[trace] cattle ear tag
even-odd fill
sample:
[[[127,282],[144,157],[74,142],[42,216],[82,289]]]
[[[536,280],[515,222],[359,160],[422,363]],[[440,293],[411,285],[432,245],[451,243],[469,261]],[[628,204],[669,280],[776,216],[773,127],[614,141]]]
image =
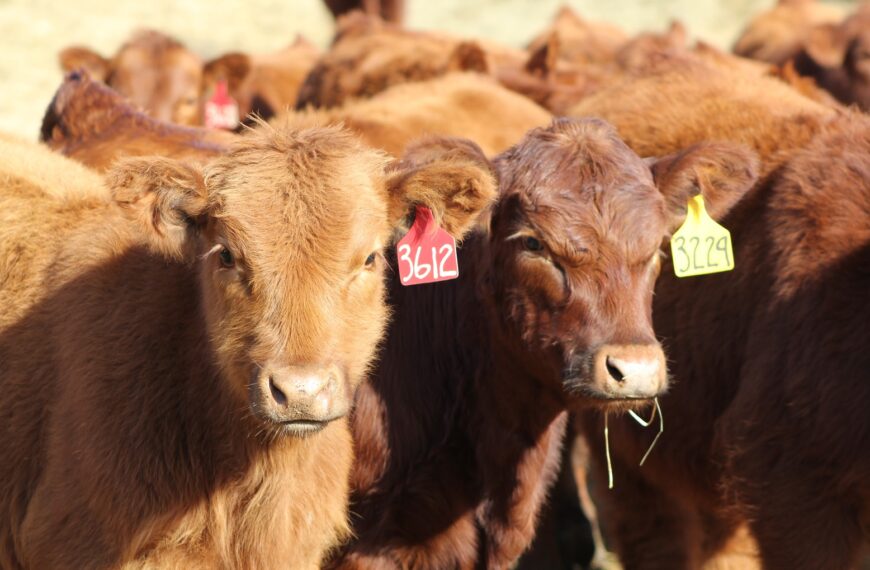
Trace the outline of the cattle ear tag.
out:
[[[236,129],[239,123],[239,110],[238,105],[234,99],[228,95],[227,81],[219,80],[216,85],[213,93],[205,105],[205,126],[209,128],[214,128],[232,130]]]
[[[414,223],[406,235],[396,245],[400,283],[407,286],[450,280],[458,277],[458,261],[455,240],[448,232],[438,226],[430,209],[426,207],[417,205]]]
[[[730,232],[711,218],[707,212],[701,194],[689,199],[686,220],[674,234],[670,242],[674,271],[677,277],[689,277],[733,270],[735,266]]]

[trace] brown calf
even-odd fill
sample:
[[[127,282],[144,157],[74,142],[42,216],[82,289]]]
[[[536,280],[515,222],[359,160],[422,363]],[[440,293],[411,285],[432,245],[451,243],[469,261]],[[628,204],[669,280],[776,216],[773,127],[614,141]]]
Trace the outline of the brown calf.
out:
[[[496,206],[460,249],[460,279],[434,287],[402,287],[397,273],[390,281],[390,303],[396,315],[371,380],[360,388],[352,417],[357,461],[352,478],[353,541],[334,558],[329,567],[508,568],[520,555],[533,538],[539,508],[556,474],[568,410],[588,405],[614,411],[643,406],[667,388],[665,361],[651,324],[651,296],[659,265],[659,247],[664,236],[682,222],[688,197],[702,191],[716,216],[724,214],[755,178],[753,154],[733,144],[703,144],[648,164],[631,151],[603,121],[559,119],[547,128],[534,129],[519,144],[495,158],[500,196]]]
[[[382,18],[384,21],[394,23],[402,23],[404,12],[404,0],[323,0],[327,7],[336,19],[338,19],[348,13],[359,10],[367,14]]]
[[[291,112],[273,120],[273,124],[300,127],[334,123],[343,123],[370,145],[399,156],[410,141],[426,134],[461,135],[476,140],[487,155],[502,151],[529,129],[547,124],[551,117],[547,111],[485,77],[468,74],[452,74],[417,84],[398,85],[369,100],[355,101],[336,109]],[[120,157],[151,155],[173,156],[202,161],[222,153],[238,135],[219,131],[178,126],[157,121],[134,110],[119,96],[104,86],[75,75],[62,85],[44,117],[42,138],[51,147],[94,168],[104,170]]]
[[[371,98],[347,102],[344,106],[328,109],[310,109],[289,114],[276,120],[299,124],[332,122],[343,124],[360,135],[369,145],[386,150],[394,155],[401,154],[408,142],[424,134],[462,136],[475,141],[487,155],[493,155],[506,149],[532,128],[548,124],[552,117],[550,113],[526,98],[503,87],[491,78],[471,73],[452,73],[429,80],[393,86]]]
[[[505,67],[522,67],[526,57],[524,52],[489,43],[465,41],[440,33],[406,30],[359,13],[353,13],[340,20],[333,44],[311,71],[300,90],[296,108],[338,106],[353,98],[368,98],[394,85],[430,79],[450,72],[471,71],[486,73]]]
[[[776,6],[756,16],[745,28],[733,46],[733,50],[735,54],[777,65],[782,65],[792,58],[799,52],[813,32],[814,27],[822,25],[839,23],[843,18],[843,10],[836,6],[812,0],[778,0]]]
[[[85,70],[94,78],[106,83],[156,119],[190,125],[201,124],[200,98],[202,74],[202,60],[177,40],[154,30],[137,31],[112,58],[106,58],[86,47],[75,46],[64,49],[59,55],[61,68],[66,72]]]
[[[223,153],[236,136],[222,131],[176,125],[154,119],[135,109],[121,96],[101,83],[91,80],[86,73],[72,72],[66,78],[46,110],[41,129],[40,139],[53,149],[98,170],[106,170],[120,157],[160,155],[183,159],[204,161]]]
[[[0,191],[0,429],[0,565],[5,568],[314,568],[327,550],[347,535],[346,504],[353,446],[346,418],[355,389],[369,366],[387,319],[382,251],[415,204],[428,205],[451,233],[460,237],[496,192],[489,164],[473,144],[446,138],[419,145],[401,162],[389,163],[384,153],[367,148],[349,133],[333,126],[292,131],[261,127],[202,168],[165,158],[130,159],[107,176],[112,196],[75,192],[84,182],[51,178],[65,188],[41,188],[31,176],[18,177],[16,164],[3,164]],[[64,169],[67,159],[56,157],[55,168]]]
[[[717,71],[695,69],[655,77],[599,93],[574,108],[577,114],[595,114],[613,121],[630,146],[641,153],[664,154],[693,141],[714,138],[749,144],[762,158],[762,178],[724,221],[734,238],[736,266],[734,272],[692,279],[675,279],[669,263],[656,286],[654,323],[668,349],[674,386],[661,400],[669,430],[641,470],[635,459],[649,442],[649,436],[627,424],[611,425],[611,448],[618,477],[615,491],[606,494],[604,515],[624,564],[632,568],[697,568],[718,554],[727,555],[743,524],[749,524],[765,568],[854,568],[870,525],[870,425],[866,411],[870,401],[868,335],[870,270],[870,120],[860,113],[833,110],[803,98],[770,79],[747,79]],[[599,439],[602,427],[599,417],[586,417],[588,434]],[[594,473],[603,477],[603,451],[600,445],[591,447],[600,464]],[[750,556],[739,562],[746,568],[759,562]]]
[[[320,55],[320,50],[302,36],[298,36],[292,44],[274,53],[250,55],[239,52],[226,53],[204,64],[202,82],[202,98],[207,98],[214,94],[218,81],[226,81],[228,94],[237,102],[240,120],[244,123],[253,124],[249,116],[253,114],[263,119],[268,119],[277,114],[295,106],[300,87]]]

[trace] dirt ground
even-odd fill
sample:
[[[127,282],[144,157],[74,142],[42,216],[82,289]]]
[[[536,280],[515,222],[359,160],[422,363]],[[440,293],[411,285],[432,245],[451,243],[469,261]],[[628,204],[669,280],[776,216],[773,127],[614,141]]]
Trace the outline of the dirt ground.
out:
[[[320,0],[250,0],[243,2],[228,0],[77,0],[73,2],[54,0],[0,0],[0,123],[0,130],[32,138],[37,136],[42,114],[61,78],[55,54],[69,44],[85,44],[110,55],[136,27],[153,27],[174,34],[207,58],[229,50],[270,51],[282,47],[300,33],[320,45],[326,46],[332,34],[332,20]],[[614,22],[629,31],[664,29],[672,19],[680,18],[693,35],[727,48],[751,15],[770,6],[774,0],[557,0],[407,0],[408,27],[445,30],[459,36],[488,38],[520,46],[546,25],[561,4],[569,4],[588,19]]]

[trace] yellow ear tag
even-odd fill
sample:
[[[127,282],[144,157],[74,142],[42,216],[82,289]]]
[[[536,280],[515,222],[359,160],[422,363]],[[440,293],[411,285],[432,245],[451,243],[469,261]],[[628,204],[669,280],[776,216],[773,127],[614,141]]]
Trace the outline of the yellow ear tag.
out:
[[[711,218],[705,208],[703,197],[698,195],[688,201],[687,219],[671,238],[671,249],[674,271],[677,277],[687,277],[729,271],[735,267],[730,232]]]

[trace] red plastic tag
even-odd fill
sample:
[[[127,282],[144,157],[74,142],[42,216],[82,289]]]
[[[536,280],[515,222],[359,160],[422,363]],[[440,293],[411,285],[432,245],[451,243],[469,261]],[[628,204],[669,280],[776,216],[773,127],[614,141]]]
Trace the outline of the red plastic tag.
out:
[[[398,268],[401,283],[406,286],[450,280],[458,277],[458,261],[455,240],[451,235],[438,226],[429,208],[417,205],[414,223],[410,230],[397,244]]]
[[[238,105],[234,99],[228,95],[228,89],[226,81],[218,81],[212,96],[205,104],[205,126],[209,128],[216,128],[233,130],[239,125],[239,110]]]

